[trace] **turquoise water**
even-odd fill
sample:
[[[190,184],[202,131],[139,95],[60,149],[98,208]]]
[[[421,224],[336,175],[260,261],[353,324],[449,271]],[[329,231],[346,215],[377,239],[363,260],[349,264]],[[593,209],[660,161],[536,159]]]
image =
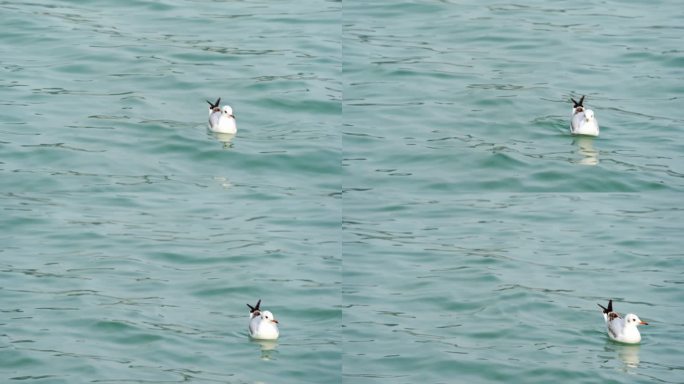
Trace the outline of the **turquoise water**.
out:
[[[0,191],[0,377],[3,382],[54,383],[102,382],[345,383],[563,382],[606,383],[684,382],[680,314],[684,308],[682,247],[684,179],[682,12],[678,2],[588,2],[530,1],[523,4],[490,1],[348,2],[119,1],[44,1],[0,3],[0,167],[3,179]],[[598,306],[611,298],[617,311],[634,312],[649,323],[638,347],[608,342]],[[246,305],[260,298],[281,322],[281,338],[274,344],[248,340]],[[569,98],[584,94],[602,126],[600,138],[575,138],[568,135]],[[239,130],[236,137],[216,136],[206,131],[206,101],[220,97],[235,109]]]

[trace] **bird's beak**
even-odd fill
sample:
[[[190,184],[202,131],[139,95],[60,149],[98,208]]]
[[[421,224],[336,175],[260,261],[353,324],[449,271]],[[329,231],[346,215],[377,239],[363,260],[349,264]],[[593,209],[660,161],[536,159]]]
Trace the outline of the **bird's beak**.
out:
[[[650,325],[646,322],[642,321],[638,324],[643,325]]]
[[[279,323],[279,321],[275,319],[273,319],[272,322],[277,323]]]
[[[229,116],[235,119],[235,115],[232,114]]]

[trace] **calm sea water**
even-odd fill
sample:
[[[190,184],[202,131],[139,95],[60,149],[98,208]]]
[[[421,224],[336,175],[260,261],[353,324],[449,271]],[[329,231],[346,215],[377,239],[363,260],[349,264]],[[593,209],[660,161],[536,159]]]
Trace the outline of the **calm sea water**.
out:
[[[589,2],[531,1],[520,3],[488,1],[356,2],[190,1],[44,1],[0,3],[0,172],[0,381],[33,383],[126,382],[319,383],[684,382],[682,355],[684,178],[682,9],[678,2]],[[626,346],[607,341],[598,305],[611,298],[619,311],[636,313],[647,322],[641,346]],[[248,340],[246,305],[260,298],[281,322],[281,338],[273,344]],[[586,94],[603,130],[599,138],[575,138],[568,135],[569,99]],[[220,97],[235,109],[239,132],[234,138],[206,132],[207,101]]]

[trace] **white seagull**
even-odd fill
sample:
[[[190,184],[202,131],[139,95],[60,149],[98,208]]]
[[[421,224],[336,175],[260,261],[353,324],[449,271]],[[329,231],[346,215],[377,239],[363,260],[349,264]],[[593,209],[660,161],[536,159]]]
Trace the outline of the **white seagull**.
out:
[[[209,109],[209,128],[214,132],[221,133],[234,134],[237,132],[236,121],[232,108],[228,105],[224,105],[223,108],[219,108],[220,99],[219,97],[215,103],[208,102],[210,106]]]
[[[585,96],[583,95],[578,102],[571,98],[571,100],[574,104],[571,115],[571,122],[570,126],[571,134],[576,135],[580,135],[599,136],[599,126],[594,114],[593,110],[584,108],[583,103]]]
[[[250,309],[250,316],[249,331],[250,335],[253,339],[264,340],[275,340],[279,337],[278,322],[270,311],[263,311],[259,309],[261,301],[259,299],[255,306],[247,305]]]
[[[641,336],[639,331],[637,328],[638,325],[647,325],[649,324],[641,320],[637,315],[629,313],[623,318],[616,312],[613,311],[612,306],[612,300],[609,300],[607,308],[599,304],[603,311],[603,315],[606,323],[608,335],[612,340],[623,343],[635,344],[641,342]]]

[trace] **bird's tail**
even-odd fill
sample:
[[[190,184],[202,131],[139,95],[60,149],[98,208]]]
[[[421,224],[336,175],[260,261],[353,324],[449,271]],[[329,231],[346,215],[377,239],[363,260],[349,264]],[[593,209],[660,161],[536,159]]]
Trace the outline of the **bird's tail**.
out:
[[[584,95],[580,98],[579,102],[571,98],[571,100],[574,104],[573,108],[583,107],[583,102],[585,98],[585,95]]]
[[[222,99],[218,98],[215,103],[211,103],[211,102],[207,100],[207,104],[208,102],[210,106],[211,111],[212,110],[215,108],[219,107],[220,101]]]
[[[606,321],[608,321],[608,317],[611,312],[613,312],[612,303],[612,299],[610,299],[607,307],[602,306],[601,304],[596,304],[602,309],[603,313],[604,319]]]
[[[605,307],[600,304],[597,305],[602,308],[604,314],[607,314],[613,311],[612,306],[612,298],[609,302],[607,307]]]
[[[252,306],[249,304],[246,305],[250,308],[250,313],[258,312],[260,310],[259,306],[260,307],[261,300],[259,299],[255,306]]]

